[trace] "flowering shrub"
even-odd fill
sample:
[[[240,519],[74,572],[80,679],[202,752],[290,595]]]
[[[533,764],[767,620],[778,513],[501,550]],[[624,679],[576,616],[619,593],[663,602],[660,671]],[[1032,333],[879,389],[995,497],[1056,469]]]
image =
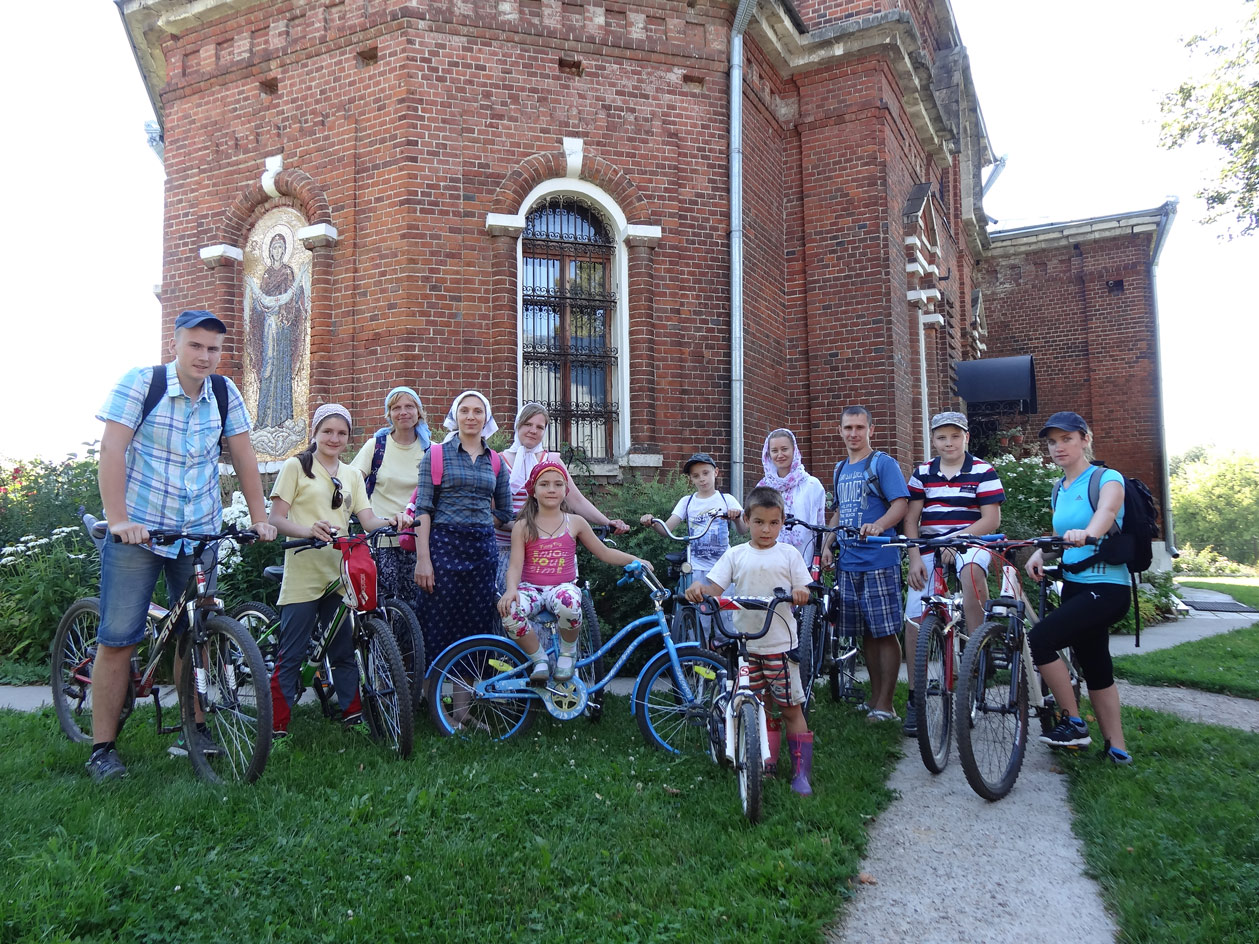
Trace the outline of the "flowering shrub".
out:
[[[87,444],[86,457],[82,458],[72,454],[57,463],[37,459],[0,470],[0,546],[15,546],[23,535],[48,535],[53,529],[72,524],[77,518],[77,510],[81,505],[98,512],[101,504],[97,482],[97,450],[95,444]]]
[[[990,461],[1001,479],[1006,498],[1002,506],[1002,532],[1014,538],[1023,538],[1046,534],[1052,531],[1050,499],[1053,483],[1061,477],[1061,472],[1055,465],[1037,457],[1017,458],[1006,453]]]
[[[278,596],[279,585],[266,580],[263,576],[263,568],[284,562],[280,539],[273,542],[256,542],[242,546],[231,540],[225,540],[219,546],[218,594],[229,608],[241,602],[256,601],[273,604]],[[248,529],[251,523],[249,512],[242,492],[234,491],[229,503],[225,503],[223,519],[224,529],[234,526],[240,529]],[[269,513],[270,505],[269,498],[265,504]]]
[[[0,653],[10,657],[41,658],[45,655],[63,613],[77,597],[96,595],[99,579],[98,559],[90,540],[82,528],[64,527],[55,529],[46,537],[28,534],[0,550]]]

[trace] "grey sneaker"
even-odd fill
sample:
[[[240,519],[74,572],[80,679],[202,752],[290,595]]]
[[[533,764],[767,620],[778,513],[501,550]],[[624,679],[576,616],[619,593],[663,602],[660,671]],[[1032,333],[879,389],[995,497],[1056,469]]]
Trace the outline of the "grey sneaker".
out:
[[[1106,740],[1100,754],[1101,758],[1115,765],[1122,766],[1131,765],[1135,762],[1129,753],[1123,750],[1113,747],[1110,741]]]
[[[1045,735],[1041,735],[1040,740],[1051,747],[1081,749],[1088,746],[1091,742],[1091,738],[1087,724],[1082,721],[1077,722],[1072,720],[1065,711],[1061,714],[1059,723],[1052,731]]]
[[[561,652],[557,657],[554,676],[557,681],[566,681],[572,678],[575,670],[576,652],[568,653]]]
[[[193,740],[193,747],[204,756],[218,756],[224,754],[223,750],[207,733],[194,729]],[[175,743],[168,748],[168,753],[173,756],[183,757],[188,756],[188,747],[182,730]]]
[[[548,661],[542,659],[533,663],[529,677],[530,682],[535,683],[544,683],[550,678],[550,667]]]
[[[93,781],[99,783],[110,780],[123,778],[127,776],[127,771],[115,748],[101,748],[93,752],[85,766]]]

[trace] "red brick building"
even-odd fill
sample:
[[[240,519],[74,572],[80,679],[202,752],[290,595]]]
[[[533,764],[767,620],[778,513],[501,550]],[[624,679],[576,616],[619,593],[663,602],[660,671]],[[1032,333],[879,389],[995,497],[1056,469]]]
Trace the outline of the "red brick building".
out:
[[[993,357],[1031,354],[1035,359],[1038,412],[1025,421],[1034,434],[1048,415],[1062,408],[1079,412],[1089,420],[1096,436],[1095,454],[1109,465],[1146,482],[1162,504],[1167,490],[1155,276],[1160,253],[1176,208],[1175,200],[1150,210],[994,232],[991,247],[977,270],[983,317],[988,323],[987,354]]]
[[[952,363],[979,357],[999,333],[975,311],[977,261],[990,249],[980,180],[993,155],[948,0],[746,0],[435,0],[412,4],[373,0],[116,0],[163,129],[167,180],[163,306],[166,325],[182,307],[212,307],[234,325],[225,370],[249,380],[281,350],[292,375],[292,429],[259,451],[282,456],[317,403],[334,398],[352,407],[363,434],[377,425],[383,393],[396,382],[415,385],[438,423],[454,393],[472,386],[488,393],[501,419],[526,397],[555,402],[554,433],[610,464],[671,467],[701,447],[750,483],[759,477],[762,436],[780,424],[796,429],[809,467],[826,470],[841,451],[837,416],[844,403],[864,402],[875,415],[877,444],[907,464],[923,452],[923,414],[954,405]],[[744,271],[732,278],[732,242],[741,250]]]

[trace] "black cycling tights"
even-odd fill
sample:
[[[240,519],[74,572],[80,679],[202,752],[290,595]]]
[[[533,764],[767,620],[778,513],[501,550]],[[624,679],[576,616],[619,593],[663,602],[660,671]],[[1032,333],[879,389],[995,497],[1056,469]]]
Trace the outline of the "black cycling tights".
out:
[[[1064,580],[1060,606],[1030,631],[1029,640],[1034,662],[1038,667],[1053,662],[1059,650],[1069,646],[1073,649],[1082,669],[1088,689],[1098,691],[1114,684],[1113,666],[1109,649],[1110,627],[1125,615],[1131,602],[1131,586],[1112,583],[1082,583]]]

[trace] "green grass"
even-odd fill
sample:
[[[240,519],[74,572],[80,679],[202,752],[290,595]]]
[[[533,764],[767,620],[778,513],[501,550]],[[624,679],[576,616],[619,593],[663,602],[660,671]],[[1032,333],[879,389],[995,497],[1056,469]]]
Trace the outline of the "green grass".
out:
[[[1114,659],[1114,674],[1136,684],[1186,687],[1259,700],[1259,624],[1140,655],[1128,655]]]
[[[1070,779],[1070,799],[1075,812],[1074,829],[1084,842],[1086,860],[1122,930],[1119,939],[1130,944],[1249,944],[1255,940],[1255,902],[1259,900],[1259,749],[1259,735],[1213,726],[1198,725],[1149,710],[1124,709],[1125,736],[1137,762],[1133,768],[1117,768],[1099,761],[1097,752],[1062,759]]]
[[[1237,601],[1253,608],[1259,609],[1259,577],[1224,577],[1216,578],[1196,577],[1191,579],[1179,579],[1175,581],[1180,585],[1202,589],[1214,590],[1228,594]]]
[[[0,942],[35,940],[327,941],[639,941],[822,940],[822,928],[834,920],[866,844],[865,824],[891,800],[884,781],[901,749],[899,725],[867,725],[859,714],[821,699],[813,716],[817,742],[813,799],[796,798],[782,777],[767,785],[764,822],[752,827],[740,816],[735,776],[704,757],[677,758],[647,749],[623,699],[613,698],[598,727],[582,720],[562,725],[544,718],[523,739],[485,747],[436,737],[425,722],[410,761],[398,761],[306,711],[295,718],[293,754],[277,759],[253,787],[214,787],[197,781],[186,759],[169,758],[148,717],[132,718],[121,742],[130,777],[98,788],[83,773],[87,749],[64,739],[50,710],[30,715],[0,711],[0,781],[6,784],[0,851]]]

